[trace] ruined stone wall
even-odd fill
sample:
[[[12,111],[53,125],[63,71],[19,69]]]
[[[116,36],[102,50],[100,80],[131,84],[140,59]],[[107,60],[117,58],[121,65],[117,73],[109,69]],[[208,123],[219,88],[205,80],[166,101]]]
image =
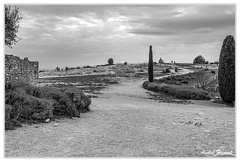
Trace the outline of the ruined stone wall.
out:
[[[34,62],[29,61],[28,58],[20,59],[19,57],[11,55],[5,55],[5,80],[6,82],[13,81],[22,81],[28,83],[37,83],[38,81],[39,75],[38,71],[39,69],[39,65],[37,61],[32,61]]]

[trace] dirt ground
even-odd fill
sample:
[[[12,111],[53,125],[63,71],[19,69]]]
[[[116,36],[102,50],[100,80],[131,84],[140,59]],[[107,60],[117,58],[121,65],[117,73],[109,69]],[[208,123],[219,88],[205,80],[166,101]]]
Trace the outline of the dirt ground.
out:
[[[81,114],[81,118],[67,119],[58,120],[50,123],[35,125],[26,125],[16,130],[5,132],[5,157],[183,157],[216,156],[235,156],[235,108],[220,104],[212,103],[209,101],[202,101],[191,104],[163,103],[152,100],[146,90],[141,87],[143,80],[129,80],[116,85],[111,85],[107,88],[102,90],[102,94],[98,94],[98,98],[92,98],[91,112],[83,114]]]

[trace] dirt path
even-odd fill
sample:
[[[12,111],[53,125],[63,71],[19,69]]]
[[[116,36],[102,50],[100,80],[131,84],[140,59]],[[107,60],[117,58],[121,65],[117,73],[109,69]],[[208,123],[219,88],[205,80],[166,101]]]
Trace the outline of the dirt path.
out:
[[[142,81],[128,81],[117,85],[113,85],[102,91],[103,93],[97,98],[92,98],[91,112],[82,115],[81,118],[67,119],[57,121],[59,126],[54,127],[54,122],[40,125],[35,129],[36,125],[26,126],[13,131],[6,131],[5,136],[5,156],[8,157],[153,157],[162,157],[166,156],[171,157],[188,156],[215,156],[220,149],[221,153],[231,152],[231,156],[235,154],[235,110],[226,106],[218,104],[197,105],[193,104],[185,105],[181,104],[163,103],[148,99],[149,97],[146,93],[145,89],[141,88]],[[210,153],[205,153],[211,151]]]

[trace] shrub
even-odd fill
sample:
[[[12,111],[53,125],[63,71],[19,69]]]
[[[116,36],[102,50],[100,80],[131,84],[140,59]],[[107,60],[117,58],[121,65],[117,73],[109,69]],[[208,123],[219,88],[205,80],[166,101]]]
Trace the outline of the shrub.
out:
[[[35,87],[27,84],[21,83],[5,83],[5,105],[6,103],[5,110],[5,124],[7,128],[12,129],[14,128],[14,124],[10,121],[39,121],[43,121],[48,118],[53,119],[54,115],[69,116],[72,111],[75,115],[81,110],[76,110],[75,106],[80,108],[78,109],[84,109],[84,111],[89,111],[89,106],[91,103],[91,99],[87,96],[79,89],[75,88],[61,89],[46,87]],[[81,93],[81,99],[79,103],[73,104],[72,98],[69,95],[73,93]]]
[[[235,41],[233,36],[229,35],[224,39],[223,44],[221,50],[219,61],[218,78],[219,88],[219,92],[221,97],[225,102],[230,103],[234,101],[235,101]]]
[[[111,65],[113,65],[114,62],[112,58],[109,58],[108,60],[108,64]]]
[[[9,120],[5,121],[5,130],[15,130],[17,126],[18,127],[22,127],[22,125],[19,121],[15,120]]]
[[[178,72],[178,68],[176,66],[175,68],[175,72]]]
[[[9,120],[10,118],[11,111],[12,109],[11,105],[5,104],[5,120]]]
[[[167,68],[163,70],[162,73],[170,73],[170,69],[168,68]]]
[[[170,68],[166,68],[166,73],[170,73]]]
[[[47,118],[52,118],[53,116],[52,112],[53,110],[52,104],[51,101],[48,100],[43,98],[43,99],[38,98],[33,96],[27,95],[27,94],[24,88],[16,88],[15,90],[11,92],[6,94],[6,104],[7,104],[11,105],[11,109],[9,117],[9,119],[20,120],[22,119],[31,120],[34,113],[40,113],[41,118],[38,119],[43,120]]]
[[[198,89],[191,87],[182,86],[172,85],[168,85],[155,82],[150,83],[150,82],[147,81],[142,84],[143,88],[157,92],[162,92],[180,99],[186,99],[203,100],[207,100],[211,99],[211,98],[208,93],[209,92],[199,89]]]

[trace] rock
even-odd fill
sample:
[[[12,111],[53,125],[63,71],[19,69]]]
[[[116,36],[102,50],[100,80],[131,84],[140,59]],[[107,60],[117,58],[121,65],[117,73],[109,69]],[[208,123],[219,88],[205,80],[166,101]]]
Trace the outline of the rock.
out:
[[[47,123],[51,122],[50,121],[50,119],[48,118],[44,121]]]
[[[203,123],[198,122],[200,123],[195,123],[194,125],[198,127],[203,125],[201,124]]]
[[[54,127],[57,127],[59,125],[56,123],[55,122]]]
[[[185,123],[185,124],[189,124],[187,125],[192,124],[193,124],[193,121],[190,121]]]
[[[201,112],[197,113],[197,114],[201,116],[202,115],[204,115],[204,113]]]
[[[39,128],[39,125],[38,125],[36,126],[35,127],[35,128]]]

